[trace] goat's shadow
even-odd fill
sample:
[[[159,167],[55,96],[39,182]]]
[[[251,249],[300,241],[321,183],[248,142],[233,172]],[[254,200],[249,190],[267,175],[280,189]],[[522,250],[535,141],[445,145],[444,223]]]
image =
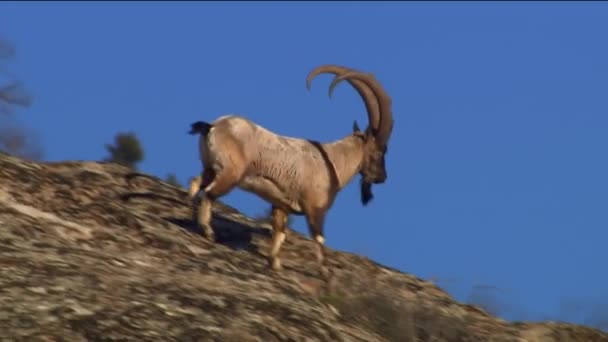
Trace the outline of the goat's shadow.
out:
[[[254,236],[262,236],[266,238],[271,238],[271,232],[267,229],[259,227],[252,227],[229,219],[213,213],[211,225],[215,235],[215,242],[223,245],[238,251],[246,251],[260,255],[258,248],[253,242]],[[193,210],[193,214],[190,218],[182,217],[163,216],[162,219],[181,228],[191,233],[200,236],[203,240],[202,230],[199,226],[196,219],[197,212]],[[120,195],[122,201],[127,202],[131,199],[136,198],[148,199],[154,201],[164,201],[176,205],[192,207],[192,205],[178,199],[149,192],[131,192]]]
[[[271,230],[260,227],[254,227],[243,224],[218,215],[213,212],[211,225],[216,237],[215,243],[223,245],[235,251],[245,251],[256,255],[265,258],[264,254],[260,252],[259,248],[253,241],[254,236],[257,236],[270,239],[272,236]],[[197,222],[196,217],[197,213],[194,209],[190,218],[165,216],[160,218],[162,219],[204,239],[202,231]],[[149,192],[132,192],[120,195],[121,200],[126,202],[133,198],[142,198],[154,201],[162,200],[170,203],[174,205],[185,206],[192,208],[191,204],[172,197]],[[299,267],[296,268],[285,265],[283,267],[286,272],[287,270],[299,273],[311,278],[315,278],[319,276],[313,271],[307,271]],[[326,286],[329,286],[327,291],[332,292],[333,282],[329,281]],[[269,274],[273,274],[272,270],[268,269]]]

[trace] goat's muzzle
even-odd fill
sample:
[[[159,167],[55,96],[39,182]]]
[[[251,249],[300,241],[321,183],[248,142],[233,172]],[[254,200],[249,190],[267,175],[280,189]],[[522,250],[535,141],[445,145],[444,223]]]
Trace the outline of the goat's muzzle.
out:
[[[387,176],[388,175],[384,174],[383,175],[375,179],[374,178],[373,184],[382,184],[386,182]]]

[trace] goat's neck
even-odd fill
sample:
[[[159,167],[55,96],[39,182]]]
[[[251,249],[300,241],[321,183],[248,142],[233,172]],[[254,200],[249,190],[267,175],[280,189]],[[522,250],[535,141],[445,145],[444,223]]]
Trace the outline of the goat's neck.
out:
[[[360,171],[364,155],[363,142],[360,138],[350,135],[339,140],[322,144],[323,148],[326,152],[329,159],[334,166],[340,189],[346,186],[359,171]]]

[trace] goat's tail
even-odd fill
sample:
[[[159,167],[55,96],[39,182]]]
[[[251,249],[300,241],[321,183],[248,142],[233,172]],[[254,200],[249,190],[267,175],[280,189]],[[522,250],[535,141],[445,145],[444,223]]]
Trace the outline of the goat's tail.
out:
[[[199,134],[206,137],[210,130],[213,126],[212,124],[202,121],[198,121],[191,124],[191,129],[188,133],[192,135]]]

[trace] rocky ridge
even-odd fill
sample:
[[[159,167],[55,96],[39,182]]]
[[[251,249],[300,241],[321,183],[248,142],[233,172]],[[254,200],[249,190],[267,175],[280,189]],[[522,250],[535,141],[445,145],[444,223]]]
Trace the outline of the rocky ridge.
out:
[[[291,230],[282,251],[284,272],[276,274],[268,270],[266,257],[271,227],[240,214],[237,210],[221,203],[214,208],[214,222],[219,242],[213,245],[202,238],[191,218],[191,210],[185,189],[177,188],[150,176],[133,176],[130,170],[114,164],[80,161],[39,163],[29,162],[0,153],[0,327],[0,338],[14,340],[76,341],[97,340],[178,341],[561,341],[608,341],[608,334],[583,326],[553,322],[531,323],[511,323],[492,316],[477,307],[460,303],[432,283],[378,264],[364,257],[328,249],[328,259],[336,277],[335,293],[326,293],[317,275],[311,240]]]

